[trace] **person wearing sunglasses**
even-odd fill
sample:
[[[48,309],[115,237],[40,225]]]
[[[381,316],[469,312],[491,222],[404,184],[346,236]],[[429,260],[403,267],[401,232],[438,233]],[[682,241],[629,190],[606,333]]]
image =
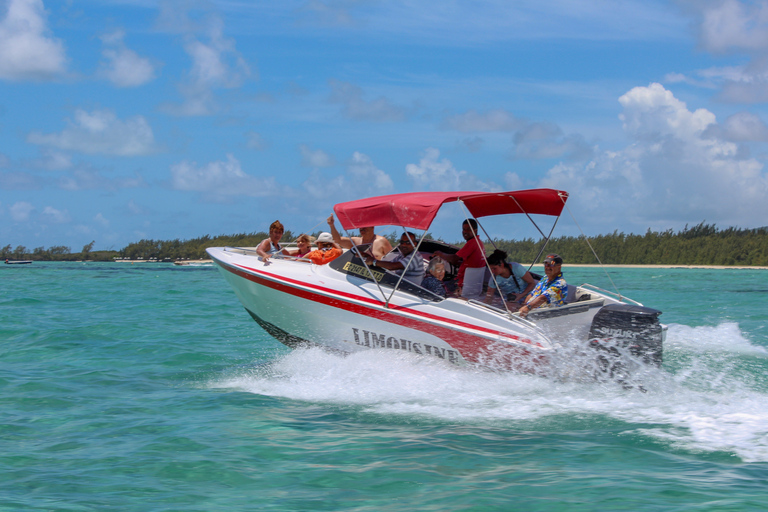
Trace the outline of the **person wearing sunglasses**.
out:
[[[559,306],[563,305],[568,293],[568,286],[563,276],[561,268],[563,261],[559,255],[555,254],[550,254],[545,258],[544,263],[546,278],[542,278],[525,300],[524,304],[519,310],[519,315],[524,318],[530,313],[530,311],[545,304]]]
[[[399,244],[397,248],[397,254],[392,260],[378,260],[370,256],[366,258],[366,262],[369,266],[378,267],[398,273],[404,273],[404,278],[420,286],[425,274],[424,260],[421,254],[415,251],[416,235],[410,232],[405,232],[400,238]]]

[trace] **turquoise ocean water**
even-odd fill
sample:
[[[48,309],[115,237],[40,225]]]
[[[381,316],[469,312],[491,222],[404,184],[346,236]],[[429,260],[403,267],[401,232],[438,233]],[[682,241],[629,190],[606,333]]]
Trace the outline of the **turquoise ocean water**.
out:
[[[0,266],[0,511],[217,511],[221,510],[480,511],[762,511],[768,509],[768,270],[615,269],[609,274],[623,294],[662,310],[669,329],[663,368],[646,374],[646,393],[609,383],[571,381],[452,368],[411,354],[373,351],[344,358],[313,349],[290,351],[264,333],[250,318],[214,267],[176,267],[169,264],[35,263],[29,266]],[[610,286],[601,270],[565,267],[568,282]]]

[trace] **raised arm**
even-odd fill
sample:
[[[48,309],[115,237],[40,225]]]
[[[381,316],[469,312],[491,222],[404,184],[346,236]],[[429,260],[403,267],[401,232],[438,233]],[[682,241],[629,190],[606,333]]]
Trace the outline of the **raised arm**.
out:
[[[343,237],[342,238],[335,225],[333,213],[328,217],[327,222],[329,226],[329,230],[333,238],[335,243],[339,244],[342,248],[349,249],[353,247],[351,240],[347,237]]]
[[[433,253],[434,256],[437,256],[443,259],[452,265],[455,266],[459,265],[461,258],[455,254],[448,254],[438,250]]]

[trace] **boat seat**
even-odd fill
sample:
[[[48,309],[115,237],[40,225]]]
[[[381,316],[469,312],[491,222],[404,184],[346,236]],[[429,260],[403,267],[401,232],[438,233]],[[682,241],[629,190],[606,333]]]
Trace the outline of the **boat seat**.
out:
[[[564,300],[565,304],[569,304],[577,301],[577,292],[578,287],[574,285],[568,285],[568,289],[567,294]]]

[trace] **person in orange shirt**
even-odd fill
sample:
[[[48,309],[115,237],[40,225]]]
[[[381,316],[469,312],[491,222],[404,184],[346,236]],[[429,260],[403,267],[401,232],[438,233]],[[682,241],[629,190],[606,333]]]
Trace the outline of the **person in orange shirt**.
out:
[[[331,234],[323,231],[317,238],[316,241],[317,249],[310,252],[303,257],[318,265],[326,264],[340,256],[343,252],[341,248],[335,243]]]

